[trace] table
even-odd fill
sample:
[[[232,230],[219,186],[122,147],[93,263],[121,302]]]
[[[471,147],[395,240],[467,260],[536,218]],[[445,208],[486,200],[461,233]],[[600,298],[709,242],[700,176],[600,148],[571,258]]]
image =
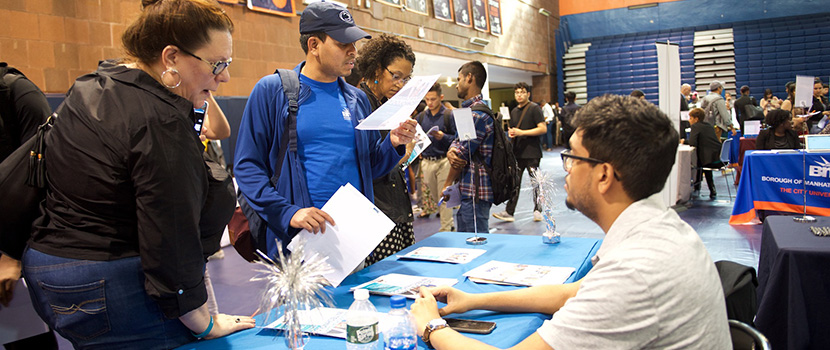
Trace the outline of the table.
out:
[[[827,330],[830,310],[830,237],[819,237],[812,234],[810,226],[830,226],[830,217],[819,217],[817,223],[807,224],[795,223],[790,216],[769,216],[763,227],[758,273],[759,285],[757,290],[758,310],[755,322],[757,329],[767,336],[773,349],[826,349],[830,341],[830,334]]]
[[[541,236],[533,236],[498,234],[485,234],[489,243],[480,247],[487,252],[467,264],[452,264],[421,261],[397,260],[394,255],[346,278],[338,288],[333,289],[333,298],[337,308],[348,308],[353,301],[349,288],[389,273],[457,278],[459,282],[454,286],[462,291],[477,293],[511,290],[521,287],[502,286],[491,284],[477,284],[465,279],[462,274],[491,260],[542,265],[575,267],[576,271],[566,282],[572,282],[581,278],[593,267],[590,258],[595,255],[601,244],[601,240],[584,238],[563,237],[561,243],[553,245],[543,244]],[[550,315],[532,313],[505,314],[489,311],[475,310],[455,317],[498,322],[496,329],[489,335],[465,334],[471,337],[502,348],[513,346],[534,332]],[[272,330],[254,328],[222,338],[188,344],[177,349],[286,349],[283,335]],[[400,254],[405,254],[421,246],[473,248],[464,242],[472,233],[440,232],[404,250]],[[305,349],[345,349],[345,341],[341,339],[313,336]],[[370,300],[380,312],[389,312],[389,297],[371,295]],[[424,343],[419,340],[418,349],[427,349]],[[258,291],[251,290],[250,297],[258,297]],[[262,323],[262,316],[257,320]],[[245,286],[240,286],[241,292]]]
[[[662,192],[664,203],[668,208],[676,204],[688,202],[691,197],[692,187],[691,185],[695,175],[691,167],[696,166],[697,160],[696,148],[685,144],[680,144],[676,153],[676,159]]]
[[[805,178],[804,167],[805,162],[807,167],[806,177],[807,205],[807,213],[811,215],[830,216],[830,153],[812,153],[794,150],[779,150],[775,151],[748,151],[744,158],[743,170],[729,224],[760,224],[756,211],[763,210],[797,213],[804,213],[804,185],[801,180]]]

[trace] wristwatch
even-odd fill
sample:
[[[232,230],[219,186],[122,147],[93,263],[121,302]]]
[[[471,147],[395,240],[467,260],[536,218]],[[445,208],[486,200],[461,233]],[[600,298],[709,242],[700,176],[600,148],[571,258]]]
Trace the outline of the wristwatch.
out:
[[[434,349],[430,342],[430,334],[435,331],[449,326],[444,319],[440,318],[436,318],[428,322],[428,323],[422,336],[422,339],[427,346],[431,349]]]

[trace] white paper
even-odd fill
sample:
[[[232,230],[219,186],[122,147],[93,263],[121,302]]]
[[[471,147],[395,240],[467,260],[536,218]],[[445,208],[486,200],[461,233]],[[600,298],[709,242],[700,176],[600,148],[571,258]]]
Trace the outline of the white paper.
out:
[[[744,127],[745,129],[743,133],[745,135],[757,135],[760,133],[761,125],[761,121],[759,120],[748,120],[744,122]]]
[[[457,133],[457,139],[460,141],[466,141],[477,138],[477,136],[473,119],[472,112],[472,108],[459,108],[453,110],[453,118],[455,121]]]
[[[689,111],[680,111],[680,117],[681,121],[689,121]]]
[[[291,250],[300,239],[305,239],[305,254],[304,259],[309,259],[315,253],[328,258],[328,262],[333,271],[323,276],[336,288],[373,250],[388,234],[395,225],[391,220],[359,191],[350,184],[346,184],[337,191],[321,209],[332,217],[337,225],[333,227],[326,223],[326,232],[314,234],[306,230],[301,231],[287,246]]]
[[[13,293],[13,297],[8,307],[0,306],[0,345],[47,332],[50,328],[42,321],[33,308],[29,293],[23,279],[20,279],[16,285]]]
[[[510,115],[509,108],[506,106],[500,106],[499,110],[502,116],[502,120],[510,120]]]
[[[814,81],[814,77],[812,76],[797,75],[796,80],[795,102],[794,107],[798,107],[809,108],[812,106],[813,92]]]
[[[349,289],[353,291],[356,289],[366,289],[372,294],[389,296],[398,295],[413,299],[417,298],[420,294],[420,287],[450,286],[455,285],[458,281],[452,278],[442,278],[426,277],[392,273],[377,278],[373,280]]]
[[[445,262],[459,264],[466,264],[487,251],[483,249],[456,248],[450,247],[420,247],[403,256],[399,255],[398,259],[424,260],[429,261]]]
[[[402,164],[402,168],[405,169],[428,147],[432,144],[426,132],[425,133],[420,124],[416,124],[416,134],[414,140],[415,144],[409,158]],[[438,128],[436,126],[432,128]]]
[[[440,75],[414,77],[399,91],[392,97],[366,118],[359,123],[356,128],[360,130],[389,130],[397,128],[403,122],[410,119],[410,116],[425,95],[433,85]]]
[[[510,263],[492,260],[463,274],[474,282],[504,284],[523,286],[533,286],[540,285],[561,284],[565,282],[576,269],[572,267],[560,267],[544,266]]]

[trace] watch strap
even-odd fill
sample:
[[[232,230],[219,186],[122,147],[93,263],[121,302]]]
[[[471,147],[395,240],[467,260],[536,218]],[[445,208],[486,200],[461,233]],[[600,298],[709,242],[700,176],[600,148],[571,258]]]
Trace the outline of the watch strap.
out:
[[[445,322],[443,324],[435,325],[437,326],[432,326],[428,323],[423,334],[422,339],[429,349],[434,349],[430,341],[430,336],[432,332],[445,328],[450,326]]]

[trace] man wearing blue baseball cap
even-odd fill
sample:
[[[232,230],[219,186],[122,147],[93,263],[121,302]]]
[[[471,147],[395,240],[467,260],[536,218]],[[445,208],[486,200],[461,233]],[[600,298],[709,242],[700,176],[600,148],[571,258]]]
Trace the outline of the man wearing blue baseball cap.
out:
[[[348,9],[329,2],[313,2],[303,11],[300,21],[300,43],[307,59],[292,70],[298,76],[300,86],[296,122],[289,122],[289,101],[283,89],[285,77],[275,74],[264,77],[255,85],[245,108],[237,141],[234,170],[239,188],[246,201],[267,227],[266,234],[268,255],[276,256],[275,238],[285,247],[302,228],[317,233],[325,230],[326,222],[334,227],[334,220],[320,209],[341,186],[350,183],[372,201],[373,197],[372,179],[387,174],[403,156],[406,144],[414,138],[416,121],[412,120],[403,123],[383,138],[374,130],[356,130],[355,126],[371,112],[371,107],[365,94],[341,78],[350,74],[355,65],[356,53],[355,42],[371,36],[356,26]]]

